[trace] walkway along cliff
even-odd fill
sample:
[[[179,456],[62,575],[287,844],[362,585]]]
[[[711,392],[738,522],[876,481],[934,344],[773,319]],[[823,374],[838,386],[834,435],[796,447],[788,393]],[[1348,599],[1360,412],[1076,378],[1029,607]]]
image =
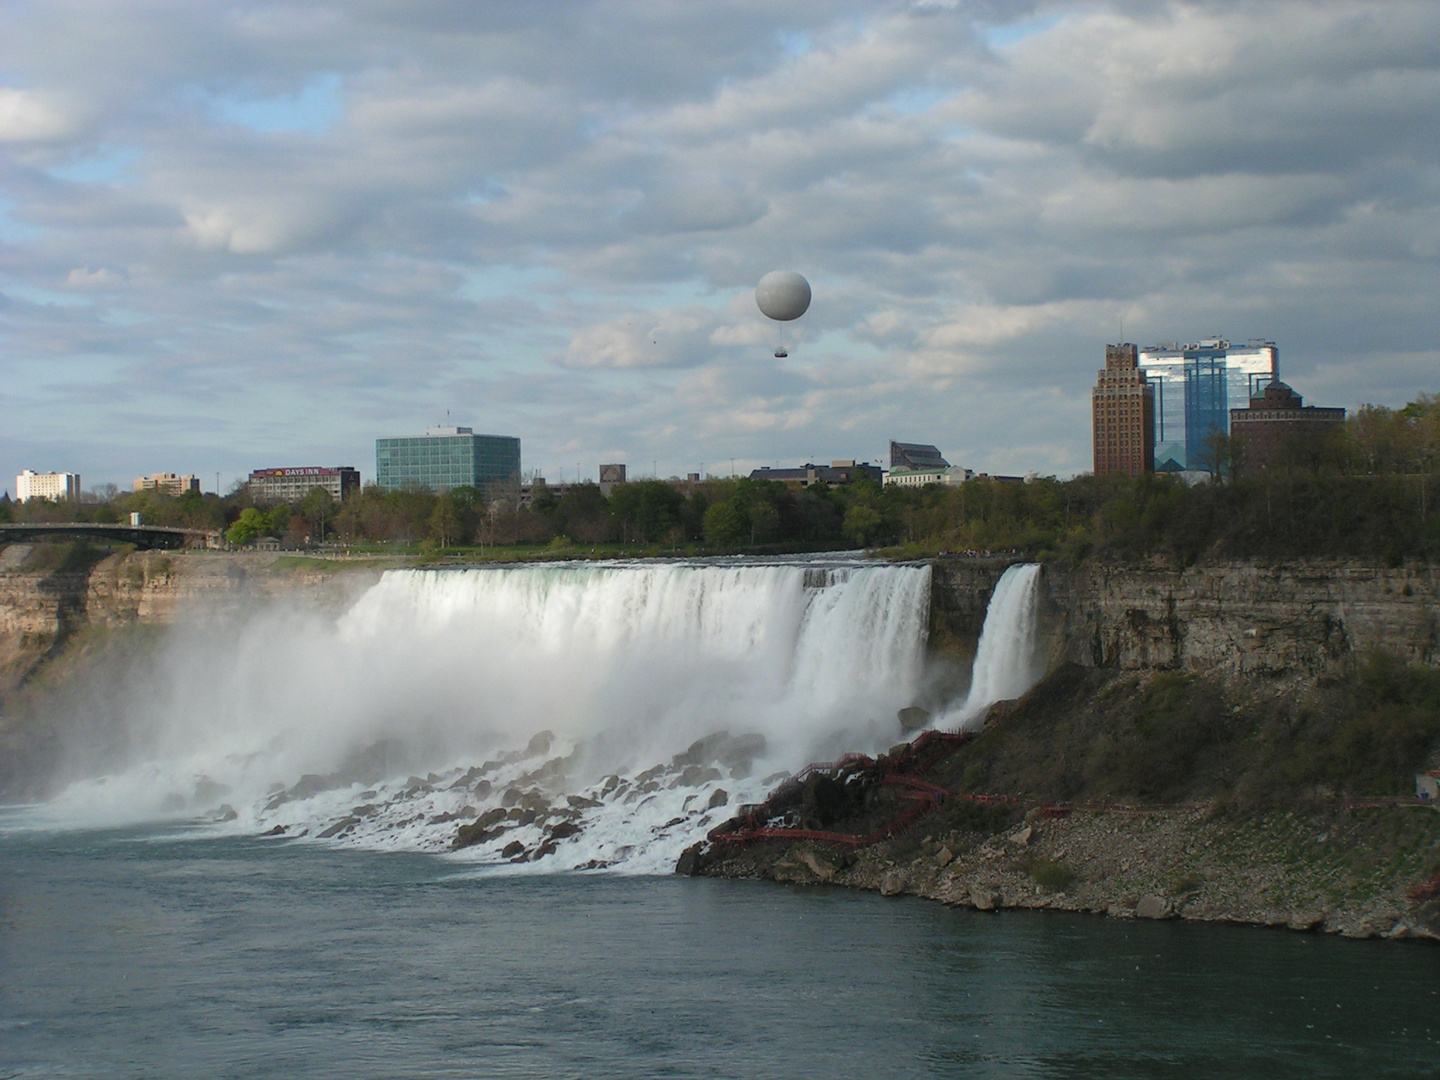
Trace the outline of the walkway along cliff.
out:
[[[856,757],[812,767],[716,830],[681,857],[680,872],[852,886],[922,896],[985,910],[1017,907],[1096,912],[1124,918],[1183,918],[1285,926],[1357,936],[1434,938],[1440,931],[1440,813],[1413,794],[1414,773],[1440,765],[1440,595],[1433,567],[1247,563],[1184,569],[1087,565],[1043,572],[1036,644],[1049,674],[1021,700],[996,702],[972,733],[925,735],[874,760]],[[956,559],[934,565],[931,636],[933,645],[960,666],[974,658],[987,602],[1005,563]]]

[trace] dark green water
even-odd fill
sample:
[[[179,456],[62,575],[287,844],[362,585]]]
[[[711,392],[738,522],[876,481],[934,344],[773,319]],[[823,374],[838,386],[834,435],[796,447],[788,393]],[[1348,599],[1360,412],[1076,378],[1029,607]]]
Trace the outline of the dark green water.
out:
[[[433,857],[365,854],[250,840],[166,840],[135,833],[0,834],[0,1076],[127,1077],[1207,1077],[1440,1077],[1440,949],[1413,944],[1354,942],[1254,929],[1118,922],[1048,913],[985,914],[843,891],[687,879],[587,876],[463,879],[457,866]]]

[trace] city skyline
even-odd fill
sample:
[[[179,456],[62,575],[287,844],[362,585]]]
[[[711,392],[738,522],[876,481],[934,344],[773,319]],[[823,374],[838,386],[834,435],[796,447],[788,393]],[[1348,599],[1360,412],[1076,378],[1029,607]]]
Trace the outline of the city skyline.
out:
[[[369,461],[375,439],[449,422],[523,438],[525,471],[594,475],[600,462],[628,461],[635,478],[880,456],[888,439],[927,440],[977,472],[1069,475],[1090,469],[1090,386],[1105,343],[1267,338],[1282,348],[1285,378],[1318,404],[1396,406],[1436,388],[1440,211],[1432,124],[1440,94],[1440,10],[1423,3],[1196,4],[915,2],[718,4],[578,3],[563,8],[292,6],[262,3],[0,4],[0,407],[0,476],[31,469],[79,472],[90,487],[175,468],[226,488],[259,467]],[[786,360],[753,300],[754,283],[772,269],[800,270],[815,288],[811,311],[785,330]]]

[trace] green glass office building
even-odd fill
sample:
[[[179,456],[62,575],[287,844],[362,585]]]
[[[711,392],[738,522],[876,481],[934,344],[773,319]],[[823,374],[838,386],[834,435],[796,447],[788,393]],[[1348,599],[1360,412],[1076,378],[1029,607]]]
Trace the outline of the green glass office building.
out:
[[[376,483],[385,490],[426,489],[439,492],[462,486],[482,488],[491,481],[518,480],[521,467],[520,439],[513,437],[475,434],[469,427],[432,428],[422,437],[381,438],[376,440]]]

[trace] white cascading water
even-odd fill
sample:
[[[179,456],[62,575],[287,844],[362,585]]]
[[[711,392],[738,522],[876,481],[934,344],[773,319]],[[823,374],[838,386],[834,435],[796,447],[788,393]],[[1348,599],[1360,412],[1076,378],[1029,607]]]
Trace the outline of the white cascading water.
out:
[[[51,824],[91,824],[208,819],[210,829],[314,838],[374,848],[444,851],[465,823],[490,822],[459,858],[516,872],[608,867],[629,872],[669,872],[681,849],[807,762],[885,749],[902,737],[896,713],[929,693],[926,647],[930,567],[803,562],[588,564],[388,572],[337,619],[277,605],[220,625],[179,627],[134,686],[102,688],[108,727],[127,734],[102,776],[75,782],[37,814]],[[941,727],[977,723],[990,702],[1024,693],[1039,675],[1034,646],[1037,566],[1008,568],[990,600],[967,702],[940,719]]]
[[[1039,564],[1018,564],[1007,568],[992,593],[973,665],[971,686],[964,703],[947,713],[940,724],[965,730],[979,727],[989,706],[996,702],[1020,697],[1035,685],[1044,671],[1037,649],[1038,589],[1040,570]]]
[[[43,811],[54,819],[88,824],[206,816],[225,819],[213,827],[251,833],[275,831],[373,847],[444,850],[460,825],[497,809],[510,813],[494,837],[465,850],[480,862],[520,859],[535,869],[607,866],[639,872],[668,871],[683,847],[803,764],[853,750],[882,750],[901,737],[895,712],[924,694],[930,568],[864,564],[676,562],[389,571],[337,620],[290,609],[267,608],[229,626],[172,633],[152,675],[121,704],[114,725],[129,732],[124,766],[72,785]]]

